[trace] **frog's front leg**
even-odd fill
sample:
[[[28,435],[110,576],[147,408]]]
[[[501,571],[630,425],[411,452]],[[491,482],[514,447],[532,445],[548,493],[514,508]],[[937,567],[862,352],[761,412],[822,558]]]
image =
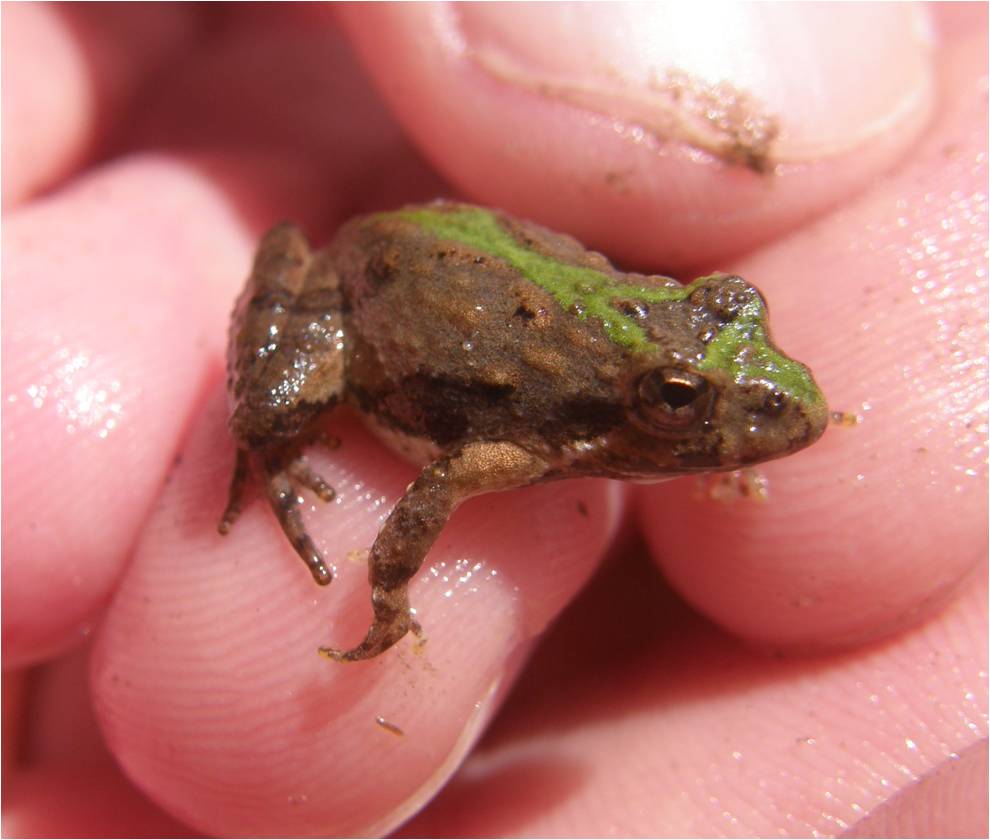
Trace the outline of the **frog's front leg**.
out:
[[[548,472],[549,466],[544,460],[509,442],[471,443],[455,454],[442,458],[427,466],[398,502],[378,534],[369,556],[369,580],[372,587],[373,622],[363,642],[355,648],[345,651],[320,647],[320,653],[337,661],[355,661],[375,657],[396,643],[411,629],[419,633],[419,625],[411,618],[407,589],[408,582],[421,566],[427,553],[450,516],[459,504],[472,496],[487,492],[510,489],[535,482]]]

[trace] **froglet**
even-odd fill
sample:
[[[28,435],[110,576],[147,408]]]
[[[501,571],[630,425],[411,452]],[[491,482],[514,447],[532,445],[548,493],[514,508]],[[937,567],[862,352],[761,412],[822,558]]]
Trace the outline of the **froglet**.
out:
[[[465,204],[442,201],[359,217],[344,225],[326,248],[313,252],[297,227],[282,223],[264,236],[232,317],[228,359],[230,427],[239,449],[220,531],[227,533],[241,510],[253,463],[281,528],[318,583],[329,584],[332,574],[301,520],[299,492],[306,487],[323,500],[333,499],[333,489],[307,465],[303,450],[324,428],[328,413],[341,403],[354,407],[396,449],[425,466],[385,520],[369,553],[374,620],[364,640],[351,650],[320,647],[321,654],[342,662],[376,657],[418,626],[411,613],[406,587],[455,508],[471,496],[565,478],[589,476],[648,481],[703,471],[731,470],[797,452],[820,438],[828,420],[827,403],[806,367],[783,354],[770,340],[766,305],[758,290],[736,275],[712,274],[683,285],[668,277],[623,273],[572,238],[499,212]]]

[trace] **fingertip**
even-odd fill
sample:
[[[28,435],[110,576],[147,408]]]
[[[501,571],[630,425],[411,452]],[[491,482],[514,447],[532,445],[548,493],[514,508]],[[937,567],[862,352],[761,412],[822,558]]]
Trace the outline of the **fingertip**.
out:
[[[174,837],[178,838],[194,836],[188,826],[179,823],[158,808],[130,784],[117,767],[108,764],[97,766],[76,766],[31,768],[6,781],[4,796],[3,833],[5,837]]]
[[[654,131],[665,140],[682,143],[730,163],[760,169],[780,163],[806,162],[846,152],[885,130],[930,89],[932,32],[927,12],[920,6],[854,8],[721,5],[716,15],[709,6],[671,5],[586,8],[579,13],[541,5],[522,12],[512,7],[480,6],[460,9],[457,16],[467,51],[484,71],[501,81]]]
[[[908,165],[843,210],[806,231],[750,256],[740,269],[767,292],[784,350],[810,365],[832,408],[859,415],[857,425],[830,428],[823,439],[807,450],[760,469],[770,480],[770,498],[765,505],[692,500],[684,482],[645,491],[640,512],[655,554],[678,590],[715,621],[745,637],[788,648],[851,645],[895,634],[924,621],[974,585],[974,572],[986,566],[987,522],[985,360],[987,217],[986,184],[986,104],[970,94],[986,65],[986,39],[973,36],[942,53],[941,77],[946,96],[938,119]]]
[[[3,645],[9,664],[41,660],[85,637],[109,597],[169,467],[189,414],[221,357],[222,333],[216,330],[229,308],[220,278],[237,276],[241,233],[216,190],[182,162],[141,157],[109,167],[50,198],[10,214],[3,228],[4,311],[3,364],[4,490],[9,498],[3,512]]]
[[[137,8],[105,6],[62,6],[53,4],[14,6],[4,9],[3,60],[4,78],[3,121],[7,128],[3,145],[3,201],[5,211],[62,179],[94,152],[101,139],[113,133],[131,97],[159,63],[169,57],[195,29],[195,17],[188,10],[165,6]]]
[[[339,420],[343,446],[329,454],[314,446],[308,453],[312,466],[338,490],[334,504],[315,501],[305,514],[316,544],[338,572],[331,587],[316,588],[261,499],[252,501],[228,536],[221,538],[214,530],[234,449],[224,428],[225,400],[218,391],[194,430],[102,626],[94,657],[93,688],[102,727],[115,755],[136,783],[171,813],[212,834],[349,835],[388,831],[434,794],[464,756],[497,705],[528,644],[590,575],[615,527],[619,496],[609,484],[572,482],[470,501],[451,520],[410,589],[412,603],[429,639],[423,647],[408,637],[381,655],[365,662],[337,663],[317,654],[318,647],[346,647],[361,639],[371,619],[365,549],[372,542],[390,505],[414,475],[357,427]]]
[[[925,11],[917,7],[842,7],[725,5],[716,16],[703,6],[680,5],[481,7],[421,4],[411,7],[340,9],[341,18],[392,108],[438,169],[478,200],[548,223],[629,262],[674,268],[718,261],[792,228],[864,186],[880,170],[888,168],[921,129],[932,109],[933,78]]]

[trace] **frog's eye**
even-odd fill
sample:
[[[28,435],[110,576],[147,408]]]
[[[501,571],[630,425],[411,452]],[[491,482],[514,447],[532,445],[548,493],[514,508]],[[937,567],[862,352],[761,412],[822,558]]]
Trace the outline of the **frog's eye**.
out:
[[[697,374],[672,368],[658,368],[647,373],[639,380],[637,391],[638,402],[637,412],[649,425],[663,429],[682,429],[695,424],[706,417],[711,403],[711,390],[707,381]]]

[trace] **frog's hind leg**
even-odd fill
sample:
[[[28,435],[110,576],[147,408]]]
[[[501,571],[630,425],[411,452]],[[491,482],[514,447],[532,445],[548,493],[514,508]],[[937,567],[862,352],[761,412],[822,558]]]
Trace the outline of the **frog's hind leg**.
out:
[[[300,508],[302,500],[299,495],[298,484],[302,484],[315,492],[324,501],[331,501],[335,495],[332,487],[309,467],[303,456],[296,454],[287,457],[265,458],[266,490],[270,504],[280,523],[284,533],[297,553],[308,567],[317,584],[326,585],[332,581],[333,574],[309,535],[303,522]]]
[[[408,581],[421,565],[430,547],[459,500],[444,477],[444,469],[435,464],[429,466],[409,488],[385,522],[372,547],[369,558],[369,577],[372,588],[373,623],[362,643],[354,649],[345,651],[320,647],[320,654],[339,661],[355,661],[375,657],[399,641],[413,628],[419,633],[419,627],[412,618],[407,589]]]
[[[412,617],[407,590],[408,582],[421,566],[430,548],[455,508],[465,499],[483,492],[507,489],[535,482],[548,471],[548,463],[517,446],[508,442],[472,443],[459,452],[428,465],[397,504],[382,527],[372,547],[369,559],[369,577],[372,588],[373,622],[363,642],[352,650],[318,649],[323,656],[339,661],[356,661],[375,657],[395,644],[411,630],[421,636],[420,626]]]

